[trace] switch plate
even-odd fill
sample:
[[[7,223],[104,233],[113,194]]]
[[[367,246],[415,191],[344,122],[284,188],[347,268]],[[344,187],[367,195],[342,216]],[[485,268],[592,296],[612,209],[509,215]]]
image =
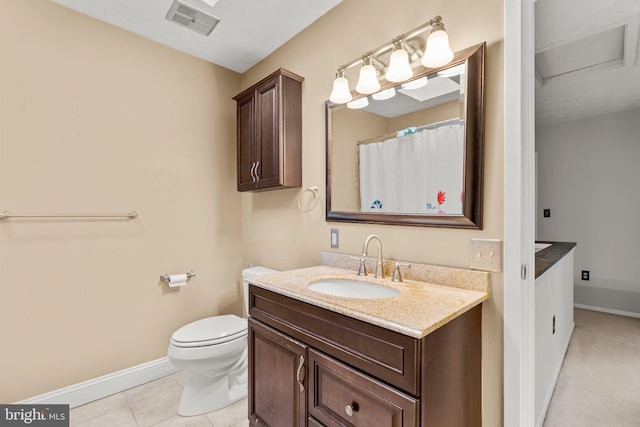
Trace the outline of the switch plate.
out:
[[[470,267],[473,269],[497,272],[502,271],[502,241],[498,239],[482,239],[472,238],[471,241],[472,250]]]
[[[338,248],[339,246],[339,233],[338,229],[332,228],[331,231],[331,248]]]

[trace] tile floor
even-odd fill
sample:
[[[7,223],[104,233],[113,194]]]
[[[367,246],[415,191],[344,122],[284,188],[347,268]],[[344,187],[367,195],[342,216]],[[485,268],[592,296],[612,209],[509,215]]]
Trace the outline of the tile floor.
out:
[[[199,416],[191,417],[181,417],[177,415],[177,409],[180,398],[185,377],[185,373],[181,371],[177,373],[125,391],[72,409],[70,413],[70,427],[174,427],[247,427],[247,400],[245,399],[222,409]]]

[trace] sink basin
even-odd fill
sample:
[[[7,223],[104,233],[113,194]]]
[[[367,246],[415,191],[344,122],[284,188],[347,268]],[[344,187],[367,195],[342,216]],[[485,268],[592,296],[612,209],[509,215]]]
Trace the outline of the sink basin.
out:
[[[308,288],[314,291],[325,294],[334,296],[350,298],[356,298],[375,299],[395,297],[401,295],[401,292],[395,289],[372,283],[347,279],[328,279],[309,283]]]

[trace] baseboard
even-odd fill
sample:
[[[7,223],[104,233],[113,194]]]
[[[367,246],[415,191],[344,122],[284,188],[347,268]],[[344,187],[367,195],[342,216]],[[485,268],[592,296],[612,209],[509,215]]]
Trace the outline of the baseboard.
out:
[[[563,357],[561,358],[554,371],[553,377],[554,379],[553,383],[553,387],[550,387],[545,397],[545,401],[543,406],[544,410],[541,413],[541,418],[537,420],[536,427],[542,427],[555,389],[560,373],[573,333],[575,329],[575,323],[572,323],[570,332],[564,344],[563,349]]]
[[[640,313],[620,310],[603,307],[600,307],[574,303],[574,307],[577,308],[601,312],[629,317],[640,318]]]
[[[56,390],[15,403],[24,404],[69,404],[71,408],[85,404],[151,381],[155,380],[174,373],[179,370],[165,357],[119,371]]]

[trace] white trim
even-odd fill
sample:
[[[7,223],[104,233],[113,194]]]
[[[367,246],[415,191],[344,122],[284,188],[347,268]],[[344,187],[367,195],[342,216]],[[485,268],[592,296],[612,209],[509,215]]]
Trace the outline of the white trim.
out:
[[[560,373],[567,352],[575,327],[575,323],[572,323],[570,332],[564,345],[563,357],[559,359],[558,363],[554,371],[553,377],[554,379],[553,383],[553,387],[550,387],[545,397],[545,401],[543,406],[544,410],[542,411],[538,420],[536,424],[537,427],[542,427],[556,386]]]
[[[504,60],[504,252],[504,311],[503,322],[504,367],[503,371],[504,427],[535,427],[535,344],[534,229],[535,200],[534,183],[535,81],[534,40],[534,0],[515,1],[504,0],[505,49]],[[521,268],[524,264],[528,272],[527,278],[521,280]]]
[[[601,312],[618,315],[636,318],[640,318],[640,313],[627,311],[608,308],[581,304],[574,303],[574,307],[577,308]]]
[[[33,397],[16,403],[21,404],[69,404],[71,408],[79,406],[123,391],[128,389],[163,377],[174,373],[179,370],[165,357],[99,377],[66,387]]]

